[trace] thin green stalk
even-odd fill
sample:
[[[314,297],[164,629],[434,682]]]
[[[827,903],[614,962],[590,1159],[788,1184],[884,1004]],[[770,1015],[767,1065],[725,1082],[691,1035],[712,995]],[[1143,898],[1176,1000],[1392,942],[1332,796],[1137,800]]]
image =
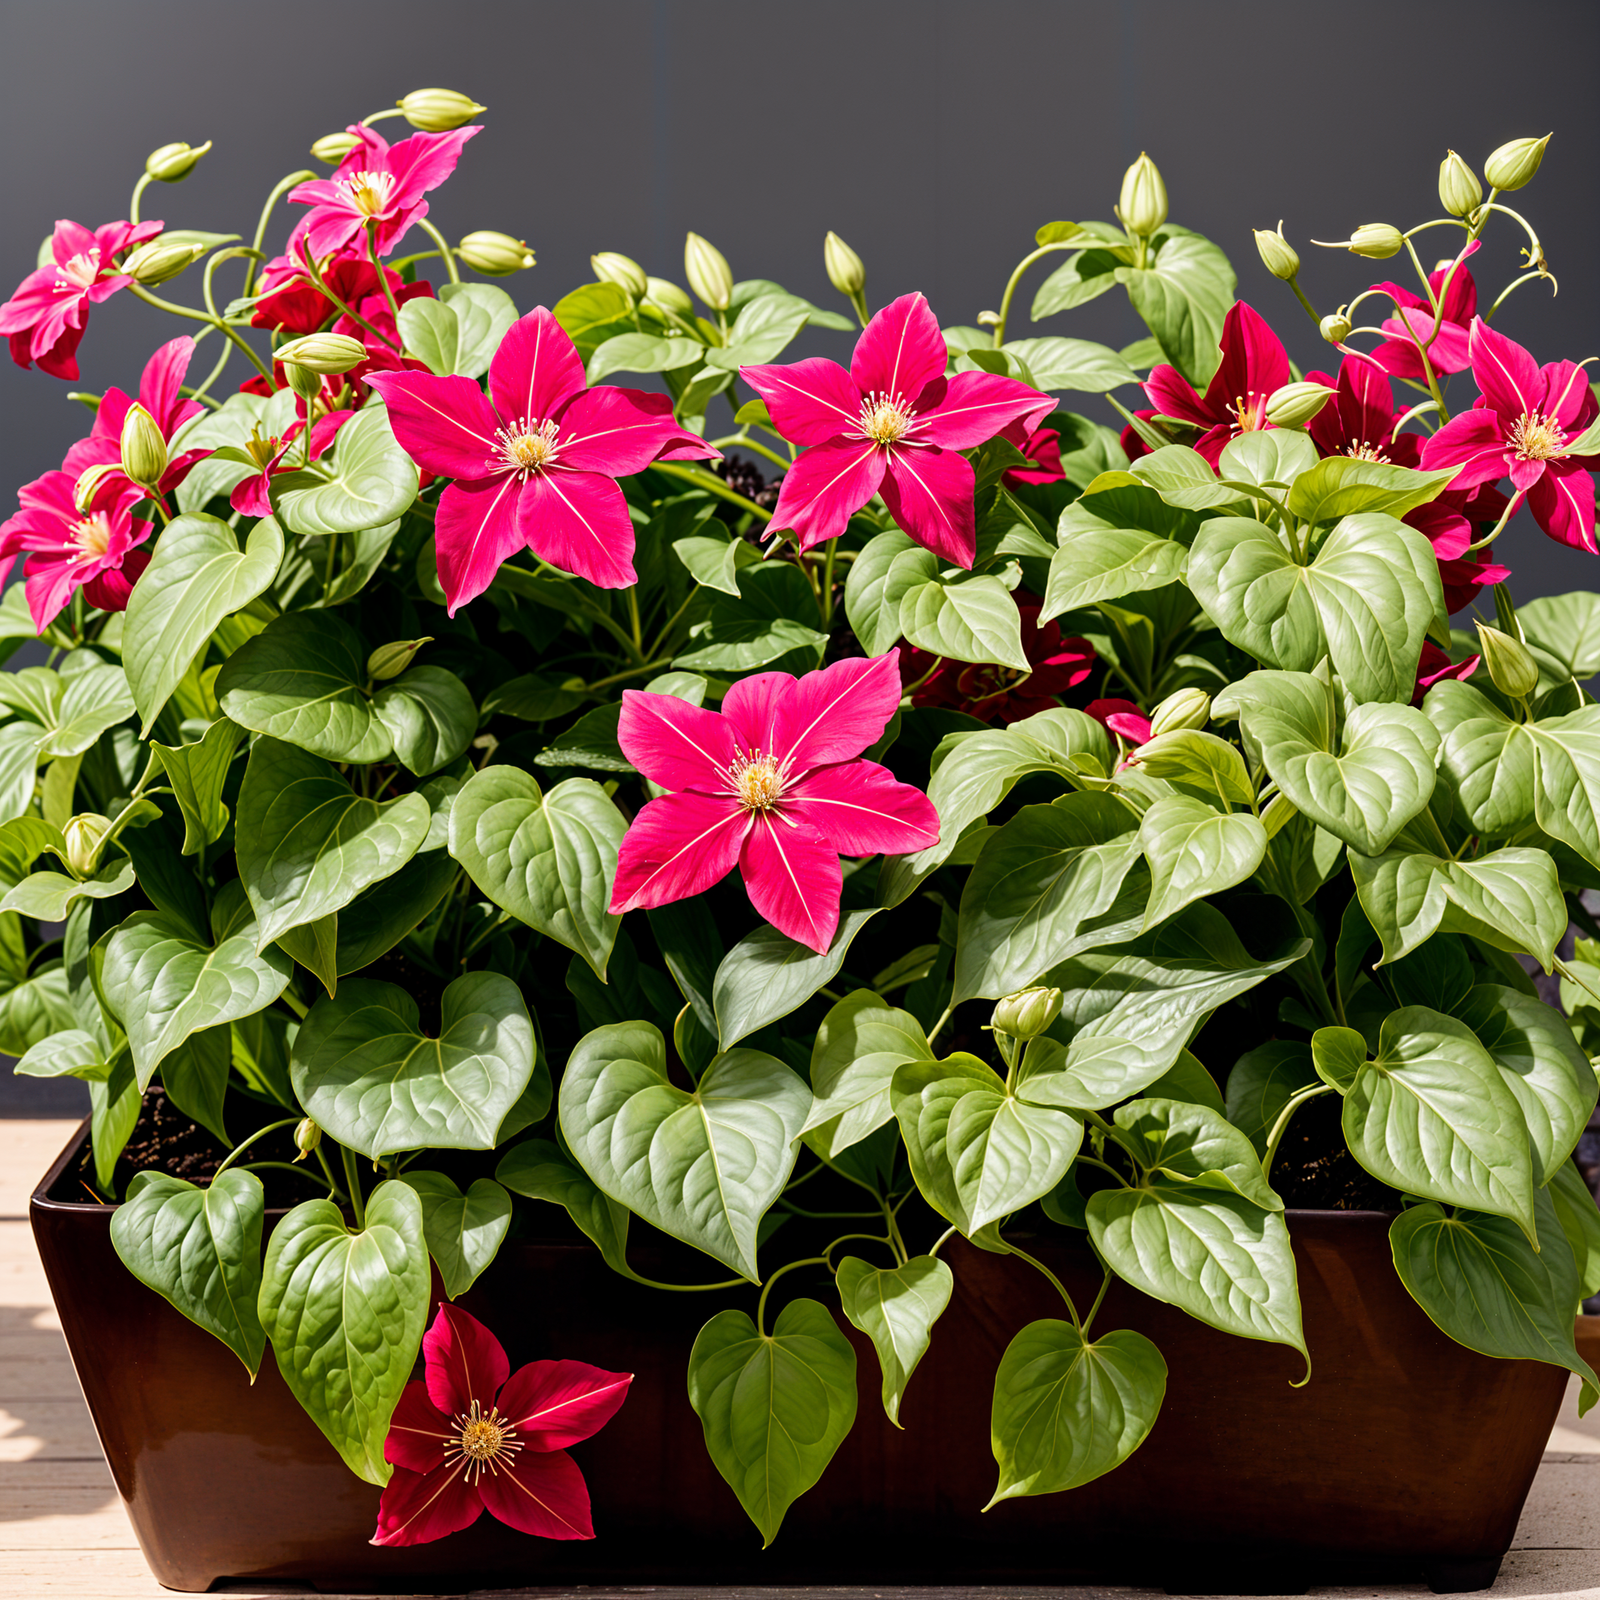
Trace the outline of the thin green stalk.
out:
[[[928,1034],[930,1046],[953,1016],[953,1005],[946,1007]]]
[[[1084,1318],[1080,1331],[1083,1338],[1087,1341],[1089,1330],[1108,1290],[1112,1277],[1111,1272],[1107,1268],[1101,1286],[1089,1311]]]
[[[157,308],[186,319],[203,322],[220,330],[242,351],[262,375],[271,383],[272,375],[251,347],[226,320],[213,317],[207,313],[173,303],[154,295],[138,283],[130,283],[129,288],[135,296]]]
[[[1063,241],[1042,246],[1023,258],[1011,275],[1004,291],[993,337],[993,347],[999,350],[1003,345],[1012,301],[1021,279],[1029,267],[1049,254],[1085,248],[1082,244],[1072,241]]]
[[[645,1286],[662,1291],[691,1293],[716,1291],[737,1288],[745,1285],[749,1281],[741,1277],[709,1283],[688,1285],[674,1284],[651,1279],[636,1273],[629,1269],[627,1276],[633,1281]]]
[[[303,243],[303,257],[310,277],[318,292],[334,304],[337,309],[397,353],[400,354],[400,346],[392,339],[359,314],[335,293],[328,285],[317,268],[311,254],[309,243]]]
[[[365,1205],[359,1182],[359,1175],[355,1159],[355,1154],[349,1147],[340,1146],[342,1163],[357,1228],[365,1229]]]
[[[457,284],[461,282],[453,251],[439,230],[425,218],[418,217],[417,222],[424,232],[435,241],[451,282]]]
[[[767,1279],[758,1301],[756,1320],[758,1335],[765,1337],[764,1313],[767,1301],[773,1287],[780,1278],[787,1273],[802,1267],[815,1264],[829,1266],[826,1255],[810,1258],[805,1258],[788,1263],[775,1270]]]
[[[820,605],[822,620],[822,631],[826,633],[831,632],[833,615],[833,589],[836,552],[838,540],[834,538],[826,541],[823,572],[820,589]]]
[[[207,260],[203,275],[202,287],[205,304],[213,319],[220,325],[223,319],[215,304],[213,281],[215,269],[220,264],[229,260],[255,256],[260,253],[243,246],[236,246],[213,253]]]
[[[1263,1176],[1269,1176],[1273,1160],[1295,1111],[1302,1105],[1310,1100],[1334,1091],[1329,1085],[1320,1083],[1297,1092],[1285,1103],[1271,1130],[1262,1161]]]
[[[342,1204],[347,1198],[335,1179],[331,1165],[328,1160],[326,1152],[320,1143],[316,1147],[315,1152],[330,1188],[330,1196]]]
[[[224,341],[216,364],[199,388],[189,391],[189,397],[213,405],[217,404],[208,400],[208,391],[221,375],[233,352],[233,347],[231,343]]]
[[[649,470],[677,478],[740,507],[765,522],[770,522],[773,514],[731,488],[713,474],[691,467],[675,463],[657,461],[650,464]]]
[[[1572,966],[1559,957],[1553,957],[1553,964],[1556,971],[1562,976],[1582,988],[1597,1001],[1600,1001],[1600,989],[1585,978]],[[1579,963],[1578,965],[1587,965],[1587,963]]]
[[[786,471],[792,464],[792,460],[783,456],[749,436],[747,432],[742,431],[735,434],[708,441],[714,448],[724,449],[736,446],[752,451],[764,457]]]
[[[936,1257],[938,1252],[959,1230],[952,1225],[939,1237],[926,1253],[931,1257]]]
[[[212,1177],[213,1181],[256,1142],[271,1133],[281,1128],[295,1125],[302,1119],[295,1117],[276,1121],[258,1130],[243,1142],[235,1146],[220,1164]]]
[[[376,220],[369,220],[366,225],[366,234],[369,257],[375,268],[384,295],[397,329],[399,328],[399,307],[376,247]]]
[[[1080,1152],[1076,1159],[1079,1163],[1085,1163],[1096,1167],[1110,1174],[1123,1187],[1131,1188],[1124,1175],[1108,1163],[1095,1157],[1084,1154]]]
[[[626,591],[632,637],[635,650],[641,657],[644,652],[641,617],[638,602],[638,588],[635,584],[628,587]]]
[[[271,214],[278,200],[292,188],[303,182],[314,180],[317,173],[308,169],[300,169],[281,180],[270,192],[262,208],[251,246],[258,256],[247,270],[243,292],[245,298],[252,294],[257,263],[262,257],[263,243]]]
[[[1494,542],[1505,529],[1511,518],[1520,507],[1523,499],[1523,491],[1516,491],[1511,498],[1504,512],[1492,530],[1482,539],[1468,546],[1465,554],[1469,555],[1486,548]]]
[[[1296,278],[1291,278],[1288,282],[1292,291],[1313,322],[1320,328],[1321,324],[1321,319],[1315,308],[1301,289]]]
[[[1009,1252],[1033,1267],[1045,1277],[1057,1291],[1067,1308],[1075,1328],[1082,1336],[1083,1326],[1071,1297],[1063,1285],[1053,1272],[1041,1262],[1008,1241],[1002,1240]]]
[[[137,180],[133,189],[129,205],[128,216],[129,222],[137,224],[140,220],[140,211],[143,193],[154,179],[149,172],[142,172]]]
[[[848,1233],[835,1238],[826,1249],[825,1256],[831,1258],[832,1251],[840,1245],[853,1240],[865,1240],[889,1247],[898,1265],[904,1265],[904,1259],[899,1252],[894,1250],[893,1241],[887,1236],[872,1235],[863,1233]],[[828,1263],[830,1271],[836,1271],[829,1258]]]
[[[316,1182],[316,1174],[314,1170],[287,1162],[275,1160],[243,1163],[240,1170],[256,1171],[270,1169],[280,1169]]]

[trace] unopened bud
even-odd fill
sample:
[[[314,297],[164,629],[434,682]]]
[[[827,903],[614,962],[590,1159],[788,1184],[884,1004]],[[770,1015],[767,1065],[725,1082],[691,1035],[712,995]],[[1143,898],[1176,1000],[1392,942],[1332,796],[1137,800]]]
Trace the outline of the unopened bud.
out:
[[[314,158],[330,165],[337,166],[362,142],[356,135],[347,131],[341,131],[318,138],[309,149]]]
[[[122,473],[121,461],[114,463],[98,463],[87,468],[79,475],[74,487],[74,504],[79,513],[87,513],[92,507],[107,476]]]
[[[1539,666],[1527,647],[1508,634],[1479,622],[1477,626],[1480,652],[1492,683],[1503,693],[1517,700],[1525,699],[1536,689],[1539,679]]]
[[[303,1161],[318,1149],[323,1132],[311,1117],[305,1117],[295,1126],[293,1138],[298,1154],[294,1157],[295,1162]]]
[[[1297,253],[1283,238],[1281,221],[1276,232],[1253,230],[1259,254],[1268,271],[1275,277],[1283,281],[1292,282],[1296,277],[1300,268],[1300,259]]]
[[[1130,233],[1140,236],[1148,236],[1154,233],[1166,219],[1168,212],[1168,198],[1166,188],[1156,165],[1144,152],[1126,172],[1123,178],[1117,214]]]
[[[1497,148],[1488,158],[1485,164],[1485,175],[1489,183],[1498,190],[1507,192],[1519,189],[1528,183],[1539,170],[1545,149],[1552,135],[1547,135],[1540,139],[1525,138],[1513,140]]]
[[[612,283],[622,288],[635,300],[642,298],[648,293],[649,279],[643,268],[632,259],[618,252],[606,251],[590,256],[591,266],[598,280]]]
[[[719,250],[700,235],[691,232],[687,235],[685,249],[685,270],[690,288],[709,307],[720,312],[726,310],[730,304],[733,280],[729,263]]]
[[[158,238],[135,249],[122,261],[120,269],[142,286],[153,287],[165,282],[181,273],[205,252],[205,245],[196,243],[167,242]]]
[[[85,813],[72,817],[63,831],[67,863],[72,872],[82,880],[92,875],[98,866],[103,840],[111,825],[109,818],[99,814]]]
[[[1396,254],[1404,245],[1404,235],[1392,225],[1375,223],[1360,225],[1344,245],[1351,252],[1369,259],[1385,259]]]
[[[979,326],[990,327],[998,327],[1001,319],[996,311],[986,309],[977,314],[975,320]]]
[[[995,1030],[1019,1039],[1030,1039],[1044,1032],[1062,1011],[1064,996],[1059,988],[1036,986],[1006,996],[997,1003],[992,1014],[991,1025]]]
[[[135,403],[128,409],[120,439],[122,471],[135,483],[143,487],[152,488],[159,483],[168,466],[168,452],[165,438],[159,425],[142,405]]]
[[[1468,217],[1481,204],[1483,193],[1479,179],[1465,161],[1451,149],[1440,166],[1438,187],[1441,204],[1450,215],[1460,218]]]
[[[1342,344],[1350,335],[1353,329],[1353,323],[1349,317],[1341,311],[1322,318],[1319,326],[1323,339],[1333,345]]]
[[[671,281],[652,276],[647,279],[647,297],[648,301],[663,310],[682,316],[690,315],[693,308],[691,299],[684,290]]]
[[[1265,414],[1268,421],[1279,428],[1303,428],[1324,406],[1334,395],[1333,389],[1320,383],[1299,381],[1283,385],[1273,392],[1268,399]]]
[[[158,148],[147,157],[145,172],[155,180],[170,183],[180,182],[188,176],[198,162],[212,147],[212,141],[208,140],[197,148],[185,142],[171,143]]]
[[[535,254],[526,242],[495,230],[477,230],[465,236],[456,247],[456,254],[474,270],[487,275],[501,276],[535,266]]]
[[[370,677],[376,680],[386,680],[397,676],[408,668],[421,647],[432,641],[432,635],[416,639],[396,641],[382,645],[372,651],[367,660],[367,670]]]
[[[829,231],[825,237],[824,248],[825,269],[830,282],[837,291],[847,296],[853,297],[863,292],[866,280],[864,264],[860,256],[835,232]]]
[[[1206,692],[1196,687],[1189,687],[1174,692],[1159,703],[1151,713],[1151,738],[1157,737],[1162,734],[1187,729],[1204,729],[1210,720],[1211,698]]]
[[[279,347],[274,358],[288,365],[298,365],[318,374],[335,375],[346,373],[368,359],[366,347],[359,339],[331,332],[319,332],[294,339]]]
[[[323,379],[320,374],[309,368],[293,362],[284,362],[283,367],[285,379],[290,390],[299,398],[308,402],[317,399],[322,393]]]
[[[465,95],[446,89],[430,88],[410,92],[397,102],[407,122],[413,127],[426,132],[445,132],[461,127],[487,108]]]

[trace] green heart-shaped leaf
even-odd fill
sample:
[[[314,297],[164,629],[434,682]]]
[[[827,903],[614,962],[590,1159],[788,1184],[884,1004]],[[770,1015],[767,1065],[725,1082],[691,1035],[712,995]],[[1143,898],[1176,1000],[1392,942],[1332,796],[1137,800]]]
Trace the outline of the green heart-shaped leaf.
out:
[[[1221,892],[1252,877],[1265,856],[1269,837],[1254,814],[1220,814],[1213,806],[1181,794],[1158,800],[1146,813],[1137,837],[1151,871],[1150,895],[1141,926],[1149,930],[1196,900]]]
[[[1062,532],[1060,546],[1051,557],[1050,571],[1040,618],[1041,622],[1099,601],[1162,587],[1182,577],[1189,554],[1184,546],[1169,538],[1133,529],[1108,528]]]
[[[1437,498],[1456,475],[1458,467],[1427,473],[1370,460],[1339,456],[1320,461],[1298,475],[1292,483],[1287,503],[1290,513],[1308,524],[1330,523],[1350,514],[1381,512],[1397,518]]]
[[[1535,751],[1529,727],[1511,719],[1479,691],[1466,684],[1447,679],[1431,687],[1422,708],[1442,736],[1438,777],[1474,829],[1490,835],[1513,833],[1533,822],[1535,808]]]
[[[1283,1211],[1283,1202],[1269,1186],[1251,1141],[1221,1114],[1197,1103],[1146,1097],[1116,1109],[1114,1123],[1126,1133],[1135,1158],[1143,1167],[1171,1178],[1235,1192],[1268,1211]]]
[[[466,1292],[492,1262],[510,1227],[512,1208],[510,1197],[499,1183],[487,1178],[477,1178],[464,1195],[453,1180],[440,1172],[411,1169],[401,1179],[416,1192],[421,1203],[425,1240],[451,1300]]]
[[[503,1157],[496,1170],[496,1179],[507,1188],[526,1197],[561,1205],[580,1229],[598,1246],[607,1265],[623,1276],[634,1276],[625,1259],[630,1211],[604,1193],[583,1172],[571,1163],[553,1140],[533,1139],[516,1146]]]
[[[403,765],[418,776],[427,776],[464,754],[478,728],[478,710],[464,684],[455,674],[438,667],[417,666],[380,689],[372,701],[373,710],[391,736],[396,755]]]
[[[809,1067],[814,1103],[803,1130],[813,1148],[829,1159],[860,1142],[877,1129],[895,1120],[889,1089],[896,1068],[909,1062],[932,1059],[932,1052],[921,1025],[910,1013],[891,1007],[875,992],[860,988],[834,1005],[818,1028]]]
[[[1118,280],[1124,282],[1133,307],[1159,343],[1165,356],[1193,385],[1204,389],[1220,360],[1219,346],[1224,320],[1235,299],[1236,277],[1224,252],[1208,239],[1170,223],[1161,228],[1159,249],[1146,267],[1121,266],[1114,269]],[[1090,259],[1101,253],[1091,250]]]
[[[331,455],[308,470],[287,473],[272,480],[272,497],[276,513],[288,529],[301,535],[331,535],[363,531],[394,521],[415,501],[418,491],[417,469],[394,435],[384,407],[369,403],[339,430]]]
[[[953,1289],[953,1276],[944,1261],[923,1254],[893,1269],[878,1269],[851,1255],[841,1258],[835,1277],[845,1318],[872,1340],[881,1367],[883,1408],[890,1421],[899,1428],[898,1415],[907,1384],[930,1343],[932,1326],[948,1305]]]
[[[899,629],[910,643],[935,655],[954,660],[978,663],[997,663],[1027,674],[1031,669],[1021,638],[1021,615],[1011,593],[998,577],[987,575],[971,577],[964,574],[951,583],[925,582],[907,591],[900,600]]]
[[[222,837],[230,815],[221,797],[242,730],[224,716],[213,722],[198,742],[172,747],[150,740],[150,749],[160,762],[180,806],[185,826],[183,854],[193,854]]]

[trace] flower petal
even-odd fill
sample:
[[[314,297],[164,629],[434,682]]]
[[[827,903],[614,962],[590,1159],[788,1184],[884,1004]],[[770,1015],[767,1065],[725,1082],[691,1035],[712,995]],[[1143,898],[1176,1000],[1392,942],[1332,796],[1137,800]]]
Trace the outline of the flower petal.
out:
[[[913,435],[919,441],[961,451],[987,442],[1012,422],[1021,421],[1033,428],[1056,407],[1052,398],[1014,379],[984,372],[961,372],[947,380],[935,379],[918,399]],[[944,383],[943,393],[927,402],[931,408],[923,411],[924,398]]]
[[[798,679],[779,671],[748,676],[731,685],[721,708],[739,747],[773,754],[791,775],[858,756],[879,738],[898,706],[902,694],[897,650],[874,659],[850,658]]]
[[[1550,468],[1528,492],[1528,505],[1538,525],[1550,537],[1572,548],[1600,554],[1596,539],[1596,497],[1594,479],[1588,470],[1575,463],[1548,463]]]
[[[1595,403],[1584,369],[1569,360],[1546,365],[1542,370],[1545,392],[1539,409],[1548,417],[1552,418],[1569,434],[1576,433],[1583,410]]]
[[[1084,708],[1086,714],[1123,738],[1136,745],[1146,743],[1151,736],[1150,721],[1143,716],[1136,704],[1124,699],[1108,698],[1094,701]]]
[[[1208,429],[1218,420],[1188,381],[1173,366],[1162,364],[1154,367],[1143,387],[1155,411],[1144,414],[1146,419],[1153,414],[1170,416]]]
[[[467,377],[404,372],[373,372],[367,381],[383,398],[397,440],[418,465],[427,472],[451,478],[481,479],[497,470],[507,470],[495,435],[500,423],[479,386]]]
[[[938,843],[939,823],[936,810],[923,792],[894,778],[888,769],[865,759],[818,768],[785,787],[784,812],[807,821],[828,840],[829,846],[844,855],[905,854]]]
[[[862,407],[862,395],[846,369],[825,358],[813,358],[786,365],[753,365],[740,368],[740,375],[765,402],[778,432],[793,443],[804,446],[821,444],[841,434],[859,432]]]
[[[382,1546],[403,1546],[431,1542],[471,1526],[483,1512],[485,1502],[478,1489],[466,1482],[463,1462],[420,1474],[403,1467],[396,1467],[381,1496],[376,1530],[369,1543]]]
[[[1486,407],[1475,407],[1459,414],[1425,442],[1421,458],[1423,471],[1432,471],[1451,466],[1459,466],[1460,470],[1451,482],[1451,490],[1461,490],[1496,481],[1505,475],[1507,447],[1503,425],[1497,413]]]
[[[758,913],[782,933],[822,954],[828,950],[837,928],[842,888],[842,876],[837,849],[813,825],[780,811],[755,813],[740,856],[740,868],[750,899]]]
[[[1515,454],[1506,457],[1506,470],[1514,489],[1519,493],[1525,494],[1545,475],[1547,463],[1544,459],[1531,459]]]
[[[1541,409],[1545,386],[1543,373],[1525,349],[1489,326],[1480,316],[1472,322],[1469,342],[1474,378],[1489,407],[1510,422],[1525,414],[1531,414]]]
[[[528,1534],[549,1539],[586,1539],[594,1537],[589,1495],[579,1467],[563,1449],[546,1453],[525,1450],[517,1453],[508,1464],[496,1463],[499,1471],[482,1475],[475,1490],[491,1514],[506,1524]]]
[[[701,708],[670,694],[625,689],[617,736],[619,745],[630,762],[654,782],[672,791],[689,790],[718,794],[727,792],[730,766],[735,754],[734,730],[726,716]]]
[[[734,799],[689,792],[665,795],[647,803],[634,819],[621,844],[610,909],[615,914],[638,908],[652,908],[701,893],[726,876],[738,860],[748,821],[747,813]]]
[[[519,503],[519,524],[528,547],[548,563],[604,588],[625,588],[637,582],[632,560],[635,544],[633,525],[623,493],[612,477],[586,472],[558,469],[533,474],[524,486]]]
[[[862,394],[880,393],[891,398],[914,399],[931,380],[943,374],[950,357],[935,316],[922,293],[909,293],[891,302],[873,316],[857,342],[851,361],[850,376]]]
[[[562,465],[581,471],[602,473],[612,477],[626,476],[641,471],[671,446],[692,443],[705,449],[704,441],[687,434],[673,416],[670,396],[605,385],[587,390],[575,397],[561,414],[558,448]]]
[[[446,1447],[453,1439],[459,1438],[459,1429],[452,1429],[450,1418],[433,1403],[424,1382],[412,1382],[407,1384],[395,1409],[384,1447],[385,1460],[419,1475],[431,1472],[442,1464]]]
[[[435,1407],[449,1418],[468,1411],[475,1399],[487,1412],[510,1372],[509,1362],[499,1341],[469,1313],[447,1302],[441,1302],[436,1317],[422,1340],[427,1396]]]
[[[490,586],[500,565],[526,543],[517,512],[522,490],[516,475],[508,472],[497,477],[451,483],[441,493],[436,514],[436,558],[440,583],[445,592],[450,616],[463,604],[479,596]]]
[[[770,527],[774,530],[789,528],[798,535],[802,549],[809,549],[843,532],[850,516],[877,494],[884,477],[887,453],[874,443],[840,438],[804,449],[782,478],[779,496]]]
[[[454,171],[465,143],[483,129],[475,125],[444,132],[418,132],[390,147],[386,153],[385,167],[396,179],[395,199],[402,203],[412,200],[443,183]]]
[[[500,1393],[497,1408],[516,1430],[516,1438],[530,1450],[543,1452],[559,1450],[590,1437],[614,1416],[625,1400],[634,1375],[607,1371],[575,1360],[546,1360],[528,1364],[514,1373]]]
[[[911,449],[896,447],[889,449],[887,469],[881,485],[883,499],[892,517],[913,539],[942,558],[970,570],[976,555],[974,498],[975,477],[972,465],[961,455],[934,447]]]
[[[583,362],[569,336],[547,308],[539,306],[511,326],[497,350],[489,368],[489,392],[496,409],[507,425],[525,419],[536,423],[549,418],[563,402],[588,387]]]
[[[1471,364],[1468,334],[1465,328],[1448,320],[1441,321],[1435,333],[1435,316],[1433,310],[1425,308],[1408,308],[1385,320],[1380,327],[1389,337],[1374,355],[1391,347],[1409,352],[1409,358],[1404,364],[1420,376],[1423,372],[1420,346],[1424,347],[1428,362],[1437,373],[1449,374],[1464,370]],[[1401,376],[1396,367],[1384,361],[1385,368]]]
[[[1207,389],[1203,403],[1213,420],[1232,410],[1236,401],[1253,397],[1263,399],[1291,380],[1289,360],[1282,342],[1259,313],[1243,301],[1236,301],[1227,313],[1219,343],[1222,354],[1221,362]]]
[[[158,348],[145,365],[140,381],[139,400],[157,423],[165,436],[170,437],[178,424],[185,402],[179,392],[195,349],[194,340],[188,336],[179,336]]]

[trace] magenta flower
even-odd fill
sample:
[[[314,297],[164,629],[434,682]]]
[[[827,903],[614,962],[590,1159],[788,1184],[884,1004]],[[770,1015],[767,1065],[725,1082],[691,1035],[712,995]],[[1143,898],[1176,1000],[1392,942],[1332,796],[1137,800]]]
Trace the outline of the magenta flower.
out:
[[[775,671],[746,677],[730,687],[718,714],[665,694],[625,691],[617,740],[626,756],[646,777],[671,792],[642,808],[623,840],[610,910],[615,913],[661,905],[704,892],[738,865],[755,909],[783,934],[821,953],[829,948],[837,928],[842,882],[839,856],[910,852],[936,843],[939,817],[925,795],[859,755],[879,738],[902,697],[896,650],[872,660],[849,659],[799,679]]]
[[[946,560],[970,569],[976,554],[973,467],[958,452],[984,443],[1016,420],[1034,427],[1055,407],[1051,398],[1011,378],[976,371],[944,376],[949,353],[926,298],[914,292],[892,302],[873,317],[857,341],[848,372],[833,361],[815,358],[791,364],[741,367],[741,376],[765,401],[779,433],[804,448],[783,478],[771,529],[793,529],[804,550],[842,534],[850,516],[880,492],[895,522],[917,542]]]
[[[1151,724],[1135,703],[1119,698],[1096,699],[1084,708],[1086,714],[1103,725],[1127,745],[1138,747],[1151,739]]]
[[[118,474],[103,481],[87,511],[80,511],[74,503],[76,475],[56,470],[19,490],[20,511],[0,526],[0,582],[18,553],[28,552],[24,569],[26,597],[37,631],[42,633],[81,587],[89,604],[110,612],[125,609],[133,584],[149,562],[149,552],[136,547],[149,537],[151,524],[131,517],[131,507],[145,496]]]
[[[108,223],[93,232],[73,221],[58,220],[52,240],[53,263],[30,273],[0,310],[0,334],[8,335],[13,361],[26,368],[36,361],[44,372],[69,380],[80,377],[75,353],[87,323],[89,309],[132,282],[131,276],[118,272],[112,257],[160,234],[163,223]]]
[[[1426,347],[1427,364],[1440,376],[1464,370],[1469,364],[1469,329],[1476,312],[1476,286],[1463,261],[1479,248],[1475,240],[1466,247],[1444,295],[1439,331],[1434,333],[1436,314],[1432,303],[1400,285],[1389,281],[1374,286],[1397,301],[1397,311],[1380,325],[1387,338],[1371,352],[1371,358],[1392,375],[1419,383],[1427,382],[1423,356],[1419,353],[1418,344]],[[1446,265],[1430,275],[1427,281],[1435,297],[1440,294],[1450,269]]]
[[[1452,663],[1448,654],[1430,640],[1423,641],[1411,705],[1420,707],[1427,692],[1434,684],[1446,680],[1467,681],[1477,669],[1482,657],[1475,653],[1459,663]]]
[[[1406,513],[1401,520],[1425,534],[1433,545],[1448,612],[1454,613],[1474,601],[1480,588],[1504,581],[1511,576],[1509,568],[1490,562],[1468,558],[1468,546],[1498,521],[1508,504],[1507,498],[1493,487],[1482,486],[1474,490],[1447,489],[1433,500]]]
[[[1023,419],[1008,425],[999,435],[1015,446],[1030,461],[1028,466],[1009,469],[1002,476],[1003,485],[1009,489],[1025,485],[1037,485],[1060,481],[1065,475],[1062,467],[1059,432],[1054,429],[1031,425]]]
[[[360,249],[367,222],[374,222],[376,254],[387,255],[417,220],[429,214],[424,194],[442,183],[453,173],[465,142],[482,129],[475,125],[443,133],[417,133],[393,146],[371,128],[353,124],[347,131],[361,140],[330,178],[305,182],[289,192],[288,200],[313,207],[295,233],[307,240],[317,260],[350,246]]]
[[[450,612],[487,590],[501,564],[519,548],[528,547],[542,560],[608,589],[635,584],[633,523],[616,478],[639,472],[656,459],[711,459],[720,454],[674,421],[669,397],[611,386],[587,388],[582,358],[551,312],[541,306],[510,327],[490,365],[488,398],[470,378],[408,372],[371,374],[370,383],[385,399],[397,438],[423,471],[454,479],[439,498],[436,520],[437,565]]]
[[[1228,311],[1220,339],[1221,361],[1202,398],[1184,376],[1170,365],[1156,365],[1143,387],[1158,415],[1172,417],[1205,430],[1192,446],[1215,467],[1225,446],[1243,433],[1272,428],[1265,415],[1267,402],[1274,391],[1291,380],[1290,364],[1284,346],[1262,317],[1241,300]]]
[[[552,1540],[594,1538],[588,1491],[580,1470],[564,1447],[591,1437],[620,1409],[633,1377],[569,1360],[532,1362],[512,1374],[503,1347],[483,1325],[459,1307],[443,1303],[423,1342],[425,1381],[408,1384],[395,1410],[384,1453],[395,1469],[381,1497],[373,1545],[398,1546],[429,1542],[471,1526],[486,1508],[499,1520],[523,1532]]]
[[[315,462],[331,447],[338,432],[357,413],[347,409],[319,416],[312,425],[308,455],[295,446],[305,429],[306,400],[297,398],[298,420],[289,426],[284,436],[261,437],[258,430],[252,428],[252,436],[238,453],[218,451],[232,459],[244,459],[257,470],[234,487],[229,497],[233,510],[252,517],[265,517],[272,514],[270,485],[273,478],[302,468],[308,461]]]
[[[1306,373],[1306,381],[1321,383],[1335,391],[1334,397],[1307,423],[1308,432],[1323,457],[1341,456],[1416,468],[1423,440],[1416,434],[1393,432],[1401,414],[1396,412],[1390,378],[1362,356],[1346,356],[1336,378],[1317,370]]]
[[[1425,442],[1421,465],[1428,470],[1460,465],[1451,489],[1469,489],[1509,475],[1518,499],[1525,495],[1536,522],[1547,535],[1574,548],[1600,553],[1595,537],[1596,503],[1593,474],[1600,457],[1571,455],[1567,446],[1600,411],[1580,366],[1566,361],[1539,366],[1527,351],[1476,318],[1469,339],[1473,374],[1482,395],[1472,409],[1459,414]]]

